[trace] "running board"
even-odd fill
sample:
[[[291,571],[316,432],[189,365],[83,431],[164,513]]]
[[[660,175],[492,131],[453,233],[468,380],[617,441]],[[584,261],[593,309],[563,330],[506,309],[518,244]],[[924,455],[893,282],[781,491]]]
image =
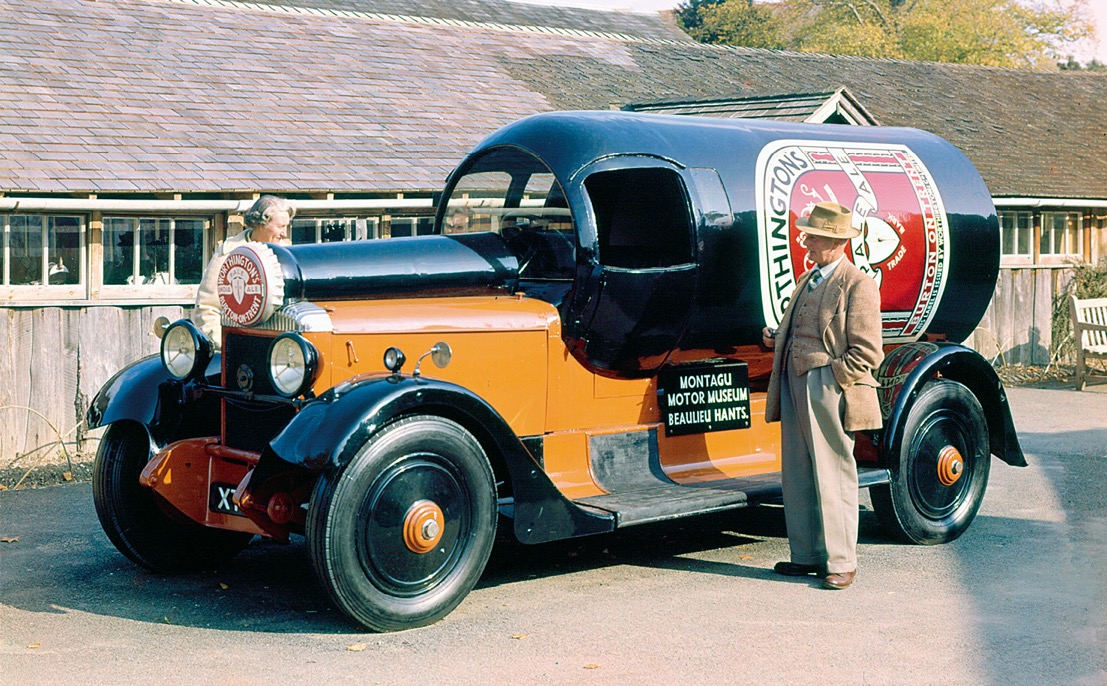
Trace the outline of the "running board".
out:
[[[636,490],[578,499],[574,501],[578,505],[599,509],[614,515],[616,528],[741,508],[746,506],[780,501],[780,486],[779,473],[765,477],[728,479],[696,484],[678,485],[660,485]]]
[[[576,499],[572,502],[585,509],[597,510],[614,516],[615,528],[736,509],[752,505],[781,502],[781,485],[779,473],[687,484],[675,483],[665,473],[658,458],[656,429],[590,436],[589,449],[593,476],[607,494]],[[888,469],[859,468],[859,487],[864,488],[891,482]]]
[[[885,485],[891,483],[891,477],[890,470],[883,468],[863,468],[859,467],[858,472],[859,488],[864,489],[879,485]]]

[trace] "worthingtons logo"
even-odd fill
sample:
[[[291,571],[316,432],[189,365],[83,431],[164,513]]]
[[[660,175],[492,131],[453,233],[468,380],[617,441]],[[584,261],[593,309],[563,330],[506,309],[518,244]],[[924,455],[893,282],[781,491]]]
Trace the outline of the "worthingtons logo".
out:
[[[267,286],[264,267],[261,260],[252,250],[240,248],[228,256],[220,269],[218,283],[218,293],[223,317],[240,326],[251,326],[260,322],[266,302]]]
[[[948,275],[948,222],[937,186],[926,167],[910,149],[904,145],[793,140],[775,142],[763,149],[758,158],[756,181],[760,271],[765,320],[770,327],[778,324],[795,288],[797,278],[812,266],[794,221],[809,214],[816,202],[833,201],[852,209],[854,226],[861,229],[861,235],[852,239],[846,255],[877,282],[881,291],[883,332],[886,342],[916,341],[925,331],[937,309]]]

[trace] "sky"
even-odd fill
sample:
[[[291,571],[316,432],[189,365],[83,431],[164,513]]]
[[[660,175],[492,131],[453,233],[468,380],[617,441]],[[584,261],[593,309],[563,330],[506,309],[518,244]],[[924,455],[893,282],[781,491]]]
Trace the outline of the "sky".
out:
[[[615,9],[627,9],[646,12],[673,9],[681,0],[513,0],[530,4]],[[1084,53],[1074,55],[1078,60],[1086,61],[1094,57],[1107,64],[1107,0],[1090,0],[1089,5],[1096,21],[1098,33],[1098,46],[1093,46]]]

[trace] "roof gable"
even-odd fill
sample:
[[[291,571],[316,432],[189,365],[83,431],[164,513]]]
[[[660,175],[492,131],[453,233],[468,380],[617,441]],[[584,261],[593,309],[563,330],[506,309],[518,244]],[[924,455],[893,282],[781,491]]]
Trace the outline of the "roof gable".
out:
[[[629,104],[623,108],[632,111],[731,118],[743,118],[766,119],[812,123],[830,123],[869,126],[880,124],[852,95],[847,88],[843,87],[831,92],[776,94],[679,102],[679,101],[649,104]]]

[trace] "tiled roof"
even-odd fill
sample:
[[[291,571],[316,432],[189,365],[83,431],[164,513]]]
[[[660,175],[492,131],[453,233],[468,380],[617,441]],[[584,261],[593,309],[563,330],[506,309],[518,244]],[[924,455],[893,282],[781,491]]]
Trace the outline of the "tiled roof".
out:
[[[522,116],[553,109],[605,109],[633,103],[745,98],[784,93],[828,93],[845,86],[880,124],[914,126],[935,132],[961,148],[980,169],[994,195],[1107,198],[1107,132],[1102,107],[1107,74],[1087,72],[1040,72],[705,46],[686,40],[663,15],[551,8],[493,0],[420,2],[400,0],[274,0],[267,4],[214,0],[0,0],[0,190],[36,192],[189,192],[238,190],[384,192],[436,189],[464,153],[489,132]]]

